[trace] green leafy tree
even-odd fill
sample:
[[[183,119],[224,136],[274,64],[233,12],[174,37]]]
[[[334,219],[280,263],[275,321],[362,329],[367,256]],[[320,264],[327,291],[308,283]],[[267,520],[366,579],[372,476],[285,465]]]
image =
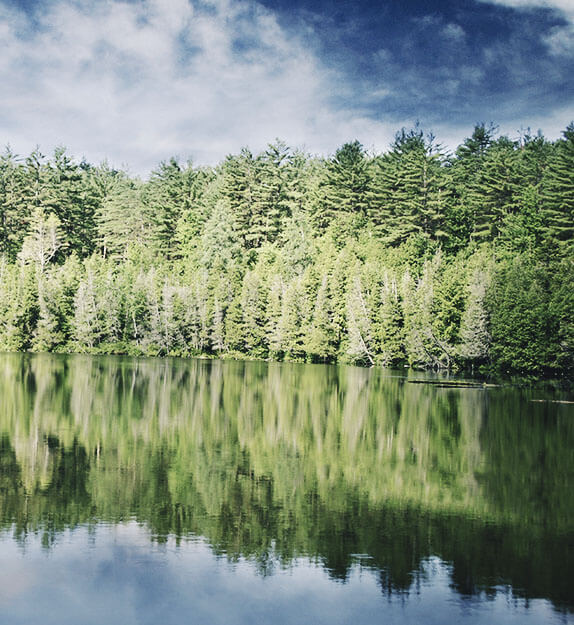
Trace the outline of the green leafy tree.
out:
[[[25,238],[19,255],[20,261],[33,263],[37,267],[40,274],[44,274],[50,261],[54,260],[57,253],[63,245],[63,237],[61,231],[59,219],[53,214],[46,214],[42,208],[36,208],[32,218],[29,233]]]

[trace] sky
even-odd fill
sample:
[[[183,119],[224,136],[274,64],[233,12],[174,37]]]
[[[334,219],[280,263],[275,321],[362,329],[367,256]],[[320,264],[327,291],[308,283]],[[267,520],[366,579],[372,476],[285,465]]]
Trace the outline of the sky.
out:
[[[200,165],[212,165],[245,146],[256,152],[278,138],[311,154],[330,155],[345,142],[357,139],[371,152],[385,152],[397,131],[418,123],[450,151],[471,134],[476,123],[496,123],[500,132],[516,139],[529,128],[555,140],[574,118],[574,0],[0,0],[0,143],[25,156],[38,146],[44,155],[63,145],[71,155],[97,164],[105,159],[112,165],[143,176],[171,156]]]

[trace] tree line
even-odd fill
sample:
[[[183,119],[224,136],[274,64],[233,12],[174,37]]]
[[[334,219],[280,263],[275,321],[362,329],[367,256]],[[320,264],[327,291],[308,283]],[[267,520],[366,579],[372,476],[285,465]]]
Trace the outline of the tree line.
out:
[[[201,355],[315,362],[346,362],[370,365],[485,369],[568,376],[574,369],[574,244],[574,122],[556,142],[527,132],[517,140],[498,135],[493,125],[480,124],[451,155],[418,128],[399,131],[386,153],[371,154],[357,141],[346,143],[328,158],[314,157],[276,141],[258,155],[245,148],[214,167],[198,167],[172,159],[160,164],[145,181],[108,165],[74,161],[61,147],[48,159],[37,150],[24,159],[7,149],[0,158],[0,350],[63,351],[193,356]]]

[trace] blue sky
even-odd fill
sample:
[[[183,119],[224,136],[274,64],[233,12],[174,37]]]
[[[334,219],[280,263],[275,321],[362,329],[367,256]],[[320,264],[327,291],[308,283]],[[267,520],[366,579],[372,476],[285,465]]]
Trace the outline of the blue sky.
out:
[[[96,163],[104,159],[142,175],[171,155],[209,165],[246,145],[257,151],[278,137],[309,152],[328,155],[344,142],[357,138],[371,151],[385,151],[396,131],[417,121],[451,149],[471,133],[476,122],[493,122],[513,138],[529,127],[555,139],[574,116],[574,0],[337,0],[91,0],[0,0],[0,142],[25,155],[38,144],[45,153],[62,144],[74,155]]]

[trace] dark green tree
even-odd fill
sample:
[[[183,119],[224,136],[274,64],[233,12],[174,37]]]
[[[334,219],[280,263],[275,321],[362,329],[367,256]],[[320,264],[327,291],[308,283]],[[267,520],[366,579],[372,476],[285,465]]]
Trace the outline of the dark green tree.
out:
[[[432,137],[426,140],[421,129],[416,128],[408,132],[404,129],[396,135],[391,151],[373,161],[373,179],[369,196],[369,209],[370,219],[380,238],[386,243],[393,245],[399,244],[418,232],[426,237],[441,240],[444,236],[443,224],[447,197],[446,178],[440,154],[435,148]]]
[[[559,242],[561,247],[571,249],[574,241],[574,121],[566,129],[563,133],[563,138],[555,142],[542,183],[542,194],[546,227],[546,236],[553,237]]]
[[[56,149],[52,160],[48,162],[46,169],[46,176],[45,195],[42,202],[42,207],[47,211],[56,215],[60,221],[63,237],[64,249],[75,252],[80,256],[87,256],[94,250],[96,239],[95,215],[98,205],[98,199],[90,182],[87,172],[89,166],[85,165],[81,166],[76,164],[71,157],[67,155],[65,149],[61,147]]]
[[[315,217],[316,223],[320,230],[326,229],[335,217],[342,216],[356,219],[360,223],[367,213],[368,202],[367,196],[370,180],[368,161],[363,147],[358,140],[345,144],[337,150],[334,156],[325,163],[324,177],[319,187],[319,204]]]

